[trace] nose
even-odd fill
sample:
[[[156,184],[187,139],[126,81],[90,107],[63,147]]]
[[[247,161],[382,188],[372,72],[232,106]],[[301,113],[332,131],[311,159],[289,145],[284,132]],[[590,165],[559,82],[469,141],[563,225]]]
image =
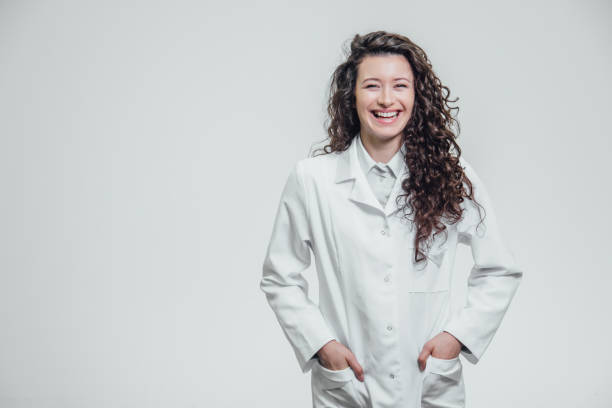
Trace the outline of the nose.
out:
[[[388,106],[392,104],[393,100],[392,99],[392,95],[391,91],[387,86],[383,87],[379,95],[378,101],[380,105],[384,106]]]

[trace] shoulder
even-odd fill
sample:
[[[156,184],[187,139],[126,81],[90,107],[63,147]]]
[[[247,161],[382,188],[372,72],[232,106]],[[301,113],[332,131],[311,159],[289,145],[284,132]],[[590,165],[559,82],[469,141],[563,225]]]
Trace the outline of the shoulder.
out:
[[[474,193],[475,196],[479,196],[484,193],[486,195],[486,190],[480,177],[478,173],[474,167],[464,156],[459,156],[459,162],[462,168],[467,179],[471,182]]]
[[[468,179],[471,185],[471,191],[473,194],[473,198],[466,198],[461,205],[473,218],[476,218],[474,214],[480,214],[480,208],[482,205],[487,206],[488,202],[488,193],[486,187],[485,187],[481,178],[476,170],[469,160],[462,156],[459,157],[460,164],[463,169],[465,177]],[[464,185],[466,189],[466,192],[470,192],[466,181],[464,179]]]
[[[331,153],[323,154],[316,156],[309,157],[298,160],[295,165],[295,170],[298,174],[305,182],[309,181],[319,183],[324,182],[327,180],[333,180],[335,173],[337,164],[337,160],[339,156],[339,152],[333,152]]]
[[[471,180],[473,179],[471,178],[478,178],[478,176],[474,168],[468,160],[462,155],[459,158],[459,163],[463,169],[466,176]]]
[[[486,224],[493,222],[494,215],[493,206],[488,190],[479,174],[471,163],[463,157],[460,157],[460,163],[464,170],[465,177],[471,182],[473,197],[465,199],[461,206],[466,210],[459,228],[467,229],[479,224],[482,220]]]

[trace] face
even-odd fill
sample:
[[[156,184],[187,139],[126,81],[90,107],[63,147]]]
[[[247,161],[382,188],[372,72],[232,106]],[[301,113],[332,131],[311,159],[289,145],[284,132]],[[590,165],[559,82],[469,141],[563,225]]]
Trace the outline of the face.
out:
[[[407,59],[402,55],[391,54],[391,55],[366,56],[358,66],[358,74],[355,86],[356,107],[361,126],[361,135],[372,141],[385,142],[401,136],[402,131],[407,124],[411,114],[415,97],[413,72]]]

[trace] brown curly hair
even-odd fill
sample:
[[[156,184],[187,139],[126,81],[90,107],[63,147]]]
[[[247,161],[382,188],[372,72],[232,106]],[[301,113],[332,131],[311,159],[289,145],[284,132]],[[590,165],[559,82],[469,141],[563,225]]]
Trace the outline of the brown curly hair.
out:
[[[403,198],[405,203],[401,208],[405,217],[414,214],[413,222],[416,226],[414,262],[426,260],[425,250],[429,250],[435,236],[447,229],[443,217],[452,225],[461,219],[463,211],[460,205],[467,197],[480,207],[483,207],[474,200],[472,184],[465,174],[459,160],[461,149],[455,140],[460,132],[459,123],[450,112],[459,108],[450,106],[449,102],[455,102],[459,99],[449,100],[450,91],[436,76],[425,52],[408,38],[399,34],[377,31],[362,36],[358,34],[353,38],[345,61],[338,66],[332,75],[327,110],[329,117],[326,122],[329,144],[313,152],[314,157],[319,150],[324,154],[346,150],[360,130],[360,123],[356,108],[355,88],[359,65],[365,56],[396,54],[403,55],[408,61],[414,73],[415,101],[411,116],[402,133],[402,142],[406,150],[404,160],[410,174],[401,182],[404,194],[398,195],[398,201]],[[454,122],[457,126],[457,135],[451,130]]]

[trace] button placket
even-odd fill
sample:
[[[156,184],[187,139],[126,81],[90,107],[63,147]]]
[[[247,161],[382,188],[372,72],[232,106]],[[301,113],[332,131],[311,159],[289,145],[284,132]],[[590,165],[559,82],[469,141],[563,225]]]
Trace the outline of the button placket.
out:
[[[385,223],[381,231],[380,230],[381,235],[382,235],[387,238],[390,238],[390,231],[388,223],[388,219],[385,217],[384,219]],[[392,265],[389,265],[389,270],[384,277],[384,282],[389,283],[391,280],[391,275]]]
[[[396,244],[391,234],[391,220],[388,215],[381,219],[381,223],[379,231],[380,235],[380,247],[386,261],[378,278],[383,281],[381,291],[387,295],[386,299],[388,303],[389,311],[387,317],[378,322],[380,334],[384,336],[386,345],[391,349],[397,350],[400,342],[398,328],[399,321],[398,316],[398,302],[394,277],[395,273],[394,269],[398,266],[393,255],[394,248],[396,248]],[[395,388],[400,386],[399,378],[400,370],[401,370],[398,356],[389,360],[388,371],[387,373],[389,385]]]

